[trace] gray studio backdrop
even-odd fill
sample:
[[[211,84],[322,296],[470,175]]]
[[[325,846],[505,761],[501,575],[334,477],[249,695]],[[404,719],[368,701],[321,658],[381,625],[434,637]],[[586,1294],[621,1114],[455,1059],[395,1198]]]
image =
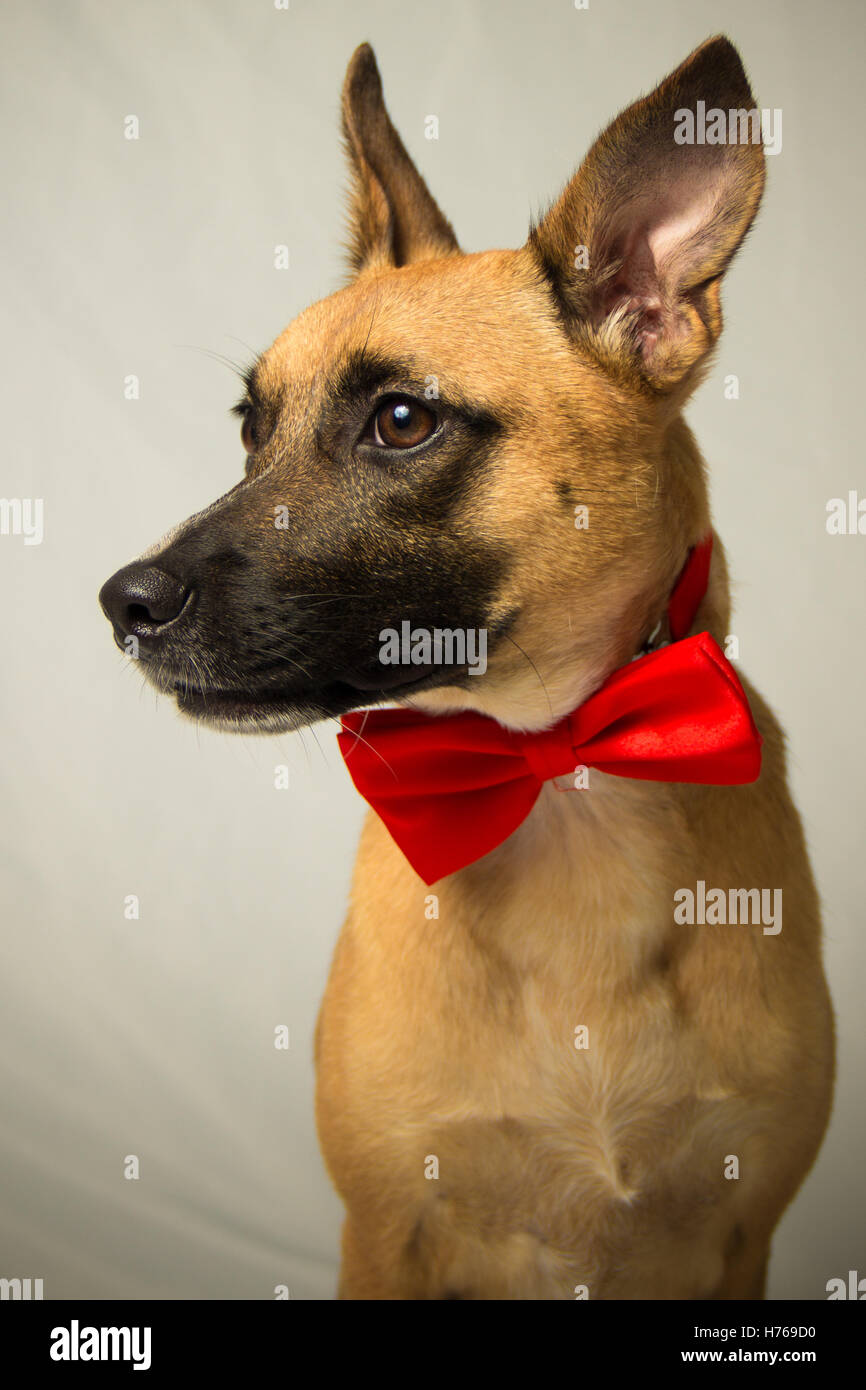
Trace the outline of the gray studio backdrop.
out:
[[[269,0],[124,0],[37,4],[6,0],[0,12],[4,438],[0,495],[44,500],[43,543],[2,535],[2,929],[0,950],[0,1276],[43,1278],[45,1298],[271,1298],[280,1284],[296,1299],[334,1296],[340,1212],[318,1154],[313,1121],[312,1027],[344,906],[362,808],[339,761],[331,725],[287,738],[234,740],[184,724],[116,651],[95,597],[102,580],[180,520],[230,487],[242,474],[237,424],[226,412],[240,390],[220,355],[245,363],[303,307],[340,284],[344,174],[338,140],[338,92],[348,57],[362,39],[375,44],[393,117],[467,250],[520,244],[531,218],[559,189],[601,125],[718,30],[740,45],[761,106],[783,109],[783,152],[771,159],[764,211],[726,286],[727,329],[715,367],[688,412],[712,470],[715,518],[732,563],[741,664],[782,716],[825,909],[829,971],[839,1024],[839,1079],[833,1124],[818,1163],[778,1231],[770,1296],[823,1298],[827,1279],[866,1268],[864,1233],[864,864],[863,613],[866,537],[827,534],[826,502],[866,486],[862,446],[862,184],[863,6],[777,0],[595,0],[582,12],[570,1],[293,0],[285,11]],[[727,375],[739,377],[739,400],[724,398]],[[429,114],[439,116],[439,140],[424,137]],[[278,245],[289,247],[289,269],[274,268]],[[289,767],[289,789],[274,786],[277,766]],[[139,139],[125,139],[126,117],[138,117]],[[290,1047],[274,1047],[278,1027],[288,1027]]]

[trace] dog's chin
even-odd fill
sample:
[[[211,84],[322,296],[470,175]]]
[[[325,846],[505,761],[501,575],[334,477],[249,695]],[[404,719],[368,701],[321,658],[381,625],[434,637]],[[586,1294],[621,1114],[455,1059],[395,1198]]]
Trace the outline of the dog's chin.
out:
[[[295,699],[266,696],[254,696],[232,692],[184,688],[173,691],[179,713],[186,718],[220,731],[244,734],[277,734],[295,731],[337,713],[319,704]]]
[[[245,734],[276,734],[296,731],[322,720],[335,719],[351,711],[394,701],[442,684],[442,672],[428,668],[421,673],[379,685],[360,678],[358,683],[340,680],[318,686],[282,692],[257,692],[193,686],[185,680],[174,683],[169,687],[180,713],[187,718],[221,731]],[[456,673],[452,670],[448,678],[453,681]]]

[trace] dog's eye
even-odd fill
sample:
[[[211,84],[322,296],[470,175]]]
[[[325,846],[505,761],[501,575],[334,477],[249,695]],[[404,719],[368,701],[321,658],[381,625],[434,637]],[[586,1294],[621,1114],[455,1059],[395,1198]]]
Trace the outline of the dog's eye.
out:
[[[241,433],[241,438],[242,444],[247,454],[253,454],[256,449],[256,443],[254,431],[252,412],[248,411],[242,418]]]
[[[430,437],[436,429],[437,421],[435,414],[424,405],[410,397],[395,397],[380,405],[369,421],[363,440],[385,448],[406,449],[416,446]]]

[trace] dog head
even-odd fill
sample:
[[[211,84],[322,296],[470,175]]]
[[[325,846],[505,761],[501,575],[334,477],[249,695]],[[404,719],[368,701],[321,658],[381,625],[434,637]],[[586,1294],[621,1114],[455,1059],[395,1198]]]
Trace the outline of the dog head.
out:
[[[517,728],[541,728],[575,706],[637,650],[659,618],[688,549],[709,527],[702,465],[679,410],[700,377],[721,329],[719,281],[754,218],[763,187],[763,149],[747,118],[755,106],[739,57],[728,41],[718,37],[699,48],[651,94],[624,111],[596,141],[577,173],[519,250],[464,254],[387,116],[373,52],[363,45],[351,60],[343,93],[343,123],[352,176],[350,284],[302,313],[251,368],[240,405],[246,475],[233,489],[108,580],[99,596],[121,646],[139,656],[152,683],[175,696],[180,710],[223,728],[272,733],[384,700],[409,701],[431,712],[473,707]],[[735,138],[690,141],[686,114],[701,104],[736,124]]]

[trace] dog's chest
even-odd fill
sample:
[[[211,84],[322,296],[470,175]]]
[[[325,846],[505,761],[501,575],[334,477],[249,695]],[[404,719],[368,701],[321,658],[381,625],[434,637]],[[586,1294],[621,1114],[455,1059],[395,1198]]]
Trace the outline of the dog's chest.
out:
[[[518,980],[504,961],[490,968],[484,982],[467,971],[461,988],[448,984],[446,957],[408,1018],[388,1038],[383,1027],[372,1053],[355,1056],[355,1112],[370,1138],[367,1177],[387,1172],[391,1217],[403,1207],[407,1248],[417,1255],[417,1271],[435,1287],[500,1289],[497,1296],[572,1297],[571,1288],[585,1285],[592,1295],[614,1296],[621,1269],[640,1265],[662,1288],[672,1268],[696,1296],[709,1296],[723,1273],[722,1251],[737,1218],[734,1208],[752,1181],[728,1182],[731,1153],[746,1165],[754,1155],[754,1117],[744,1099],[722,1081],[703,1037],[683,1021],[667,970],[632,986],[593,975],[592,960],[567,962],[564,955],[550,968],[527,968]]]
[[[423,1095],[424,1124],[459,1142],[459,1133],[483,1126],[507,1135],[520,1163],[549,1173],[563,1196],[579,1191],[582,1203],[634,1205],[669,1185],[698,1198],[704,1182],[719,1179],[740,1118],[744,1132],[749,1129],[748,1108],[720,1062],[712,1040],[684,1002],[662,933],[657,948],[639,952],[629,969],[612,968],[607,950],[552,950],[550,962],[524,960],[521,969],[499,962],[488,975],[488,997],[482,1002],[473,988],[460,1003],[442,998],[435,1057],[417,1058],[414,1086]],[[436,991],[426,997],[432,1008]]]
[[[561,1287],[584,1285],[595,1295],[614,1296],[625,1270],[641,1264],[644,1276],[667,1288],[672,1268],[694,1296],[709,1296],[722,1276],[724,1246],[737,1224],[738,1205],[751,1199],[754,1169],[765,1167],[764,1140],[754,1138],[764,1119],[720,1070],[709,1040],[682,1015],[674,973],[660,963],[629,982],[593,975],[593,960],[568,964],[563,956],[559,970],[541,970],[525,977],[507,1002],[500,998],[467,1029],[454,1026],[453,1047],[439,1042],[439,1057],[420,1063],[413,1090],[423,1104],[394,1117],[409,1154],[420,1140],[425,1161],[435,1158],[436,1180],[415,1184],[423,1209],[422,1225],[441,1252],[453,1251],[454,1269],[472,1287],[466,1249],[481,1233],[491,1262],[509,1270],[514,1289],[536,1289],[539,1296],[561,1296]]]
[[[656,1244],[675,1254],[691,1288],[710,1290],[718,1276],[731,1210],[750,1182],[730,1182],[731,1155],[742,1161],[755,1154],[755,1118],[739,1084],[724,1069],[724,1052],[684,984],[672,918],[670,843],[665,864],[658,847],[658,825],[627,809],[605,825],[577,826],[551,797],[527,835],[486,860],[477,873],[417,899],[437,912],[422,929],[402,917],[388,931],[362,916],[337,965],[358,1027],[351,1044],[351,1109],[369,1137],[368,1165],[392,1173],[390,1193],[403,1192],[417,1247],[450,1252],[461,1269],[478,1238],[514,1280],[556,1286],[584,1272],[589,1283],[616,1281],[617,1260],[640,1247],[651,1263]],[[581,859],[574,857],[572,838],[580,841]]]

